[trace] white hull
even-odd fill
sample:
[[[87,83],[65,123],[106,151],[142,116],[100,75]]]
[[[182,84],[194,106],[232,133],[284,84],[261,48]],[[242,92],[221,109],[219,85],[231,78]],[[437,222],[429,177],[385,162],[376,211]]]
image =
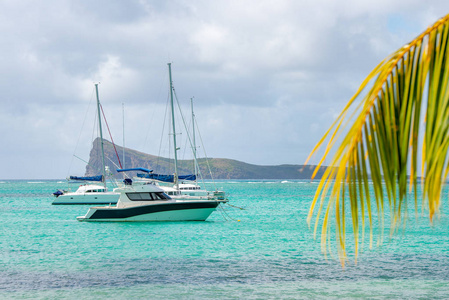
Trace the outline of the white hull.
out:
[[[91,219],[84,217],[79,217],[76,219],[80,221],[99,222],[132,222],[163,221],[205,221],[216,208],[203,208],[201,209],[191,209],[185,210],[167,211],[151,213],[142,215],[124,218],[104,219]]]
[[[85,205],[106,204],[117,204],[120,194],[118,193],[110,192],[88,193],[74,193],[67,193],[60,196],[55,199],[52,204],[55,205]]]

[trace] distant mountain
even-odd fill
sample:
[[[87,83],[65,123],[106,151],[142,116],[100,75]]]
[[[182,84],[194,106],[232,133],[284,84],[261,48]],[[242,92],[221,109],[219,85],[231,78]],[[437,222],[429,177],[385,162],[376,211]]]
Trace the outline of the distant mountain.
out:
[[[254,165],[231,159],[215,158],[209,158],[208,160],[211,172],[214,179],[310,179],[315,167],[312,165],[292,165],[288,164],[272,166]],[[129,148],[125,148],[126,168],[131,168],[140,167],[154,170],[154,173],[165,174],[174,174],[173,159],[165,158],[143,153]],[[120,178],[123,176],[115,171],[119,165],[116,154],[117,152],[122,161],[123,148],[116,145],[115,151],[112,143],[104,139],[105,163],[116,177]],[[93,143],[88,164],[86,167],[86,176],[100,174],[101,166],[101,149],[100,140],[98,137]],[[178,170],[180,175],[193,173],[193,160],[178,160]],[[199,158],[198,163],[204,178],[209,180],[211,177],[207,163],[205,158]],[[320,178],[327,167],[321,167],[317,174],[316,178]]]

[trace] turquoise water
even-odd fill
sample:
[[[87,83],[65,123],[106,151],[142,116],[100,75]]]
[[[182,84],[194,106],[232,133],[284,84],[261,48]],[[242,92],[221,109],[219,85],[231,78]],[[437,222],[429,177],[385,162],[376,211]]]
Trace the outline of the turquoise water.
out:
[[[67,186],[59,181],[5,181],[0,182],[0,210],[1,220],[0,243],[0,298],[23,298],[44,299],[53,298],[112,299],[135,298],[162,299],[247,299],[378,298],[449,298],[449,218],[444,213],[433,228],[425,216],[416,221],[412,209],[405,232],[395,235],[392,240],[386,239],[382,246],[369,250],[366,244],[356,266],[351,262],[343,271],[338,261],[324,258],[321,253],[319,241],[315,241],[305,220],[317,183],[295,181],[227,181],[218,183],[218,187],[228,192],[232,204],[245,210],[225,205],[222,210],[214,212],[206,222],[122,223],[79,223],[75,218],[86,213],[89,206],[52,206],[51,192]]]

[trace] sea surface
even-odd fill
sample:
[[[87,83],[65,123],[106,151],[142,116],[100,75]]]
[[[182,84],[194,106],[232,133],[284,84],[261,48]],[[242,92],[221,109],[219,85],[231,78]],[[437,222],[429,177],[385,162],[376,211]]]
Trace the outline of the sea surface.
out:
[[[352,255],[344,269],[335,257],[325,258],[321,252],[319,237],[315,240],[313,234],[306,221],[308,210],[318,183],[307,181],[218,181],[217,188],[227,191],[230,202],[214,213],[204,222],[80,223],[75,218],[86,213],[89,206],[53,206],[51,192],[68,187],[64,181],[48,180],[9,181],[4,179],[0,184],[0,299],[140,299],[338,299],[342,298],[409,299],[449,298],[449,219],[447,213],[447,190],[444,195],[442,214],[432,227],[425,212],[415,217],[414,206],[410,205],[406,228],[402,229],[391,238],[387,229],[382,245],[369,249],[366,236],[365,244],[356,264]],[[348,245],[352,242],[348,233]]]

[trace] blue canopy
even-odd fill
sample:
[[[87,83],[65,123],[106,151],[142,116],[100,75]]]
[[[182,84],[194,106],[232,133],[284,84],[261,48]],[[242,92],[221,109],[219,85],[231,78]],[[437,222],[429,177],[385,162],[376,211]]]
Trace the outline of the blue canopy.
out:
[[[117,172],[135,171],[140,171],[148,173],[150,173],[154,170],[150,170],[145,168],[131,168],[127,169],[117,169]]]
[[[74,176],[70,176],[69,178],[70,180],[83,181],[96,181],[103,182],[104,180],[104,179],[103,175],[99,175],[95,176],[83,177]]]
[[[64,194],[63,191],[59,190],[58,190],[52,194],[56,197],[60,197],[59,196]]]
[[[148,173],[143,174],[138,172],[137,177],[143,178],[152,179],[165,182],[174,182],[174,175],[167,175]],[[190,175],[184,175],[178,176],[178,179],[181,180],[188,180],[192,181],[196,180],[196,175],[192,174],[188,174]]]

